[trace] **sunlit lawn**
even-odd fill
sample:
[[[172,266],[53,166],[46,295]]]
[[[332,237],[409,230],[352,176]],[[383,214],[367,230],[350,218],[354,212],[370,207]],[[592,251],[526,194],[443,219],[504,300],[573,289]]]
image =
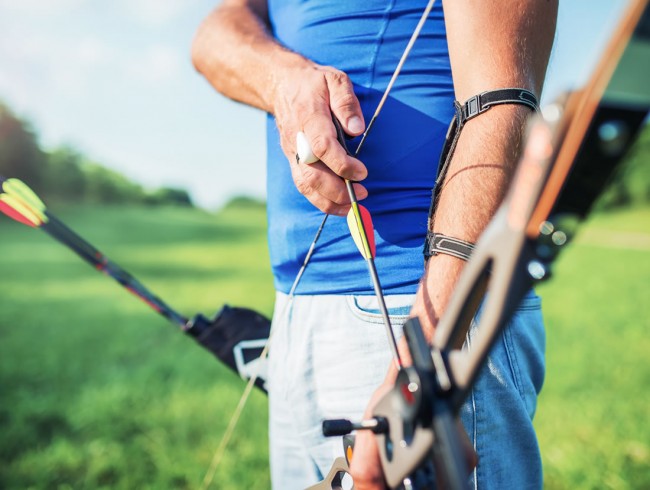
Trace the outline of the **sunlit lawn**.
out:
[[[3,220],[0,224],[0,452],[0,488],[198,488],[243,388],[241,381],[225,369],[208,353],[110,280],[98,273],[44,234]],[[200,311],[211,316],[224,302],[252,306],[269,315],[272,310],[273,293],[265,242],[265,218],[262,210],[235,210],[217,217],[194,210],[67,209],[61,216],[111,258],[121,264],[182,313],[190,315]],[[251,400],[232,445],[215,479],[215,488],[268,488],[266,417],[265,397],[258,395]]]
[[[579,235],[576,241],[559,260],[554,279],[540,287],[547,325],[547,379],[541,398],[536,424],[543,452],[547,487],[561,489],[586,488],[647,489],[650,485],[650,339],[650,209],[598,215]]]
[[[44,234],[0,218],[0,488],[198,488],[244,385],[193,341]],[[540,287],[548,326],[548,374],[536,421],[542,447],[548,488],[650,488],[650,360],[650,305],[650,209],[598,216],[559,260],[553,280]],[[59,215],[115,261],[124,266],[182,313],[214,313],[224,302],[252,307],[270,315],[274,295],[265,242],[265,217],[262,209],[232,209],[217,216],[193,210],[98,208],[61,208]],[[256,394],[249,404],[213,486],[220,489],[269,489],[265,397]],[[636,232],[615,237],[606,231]]]

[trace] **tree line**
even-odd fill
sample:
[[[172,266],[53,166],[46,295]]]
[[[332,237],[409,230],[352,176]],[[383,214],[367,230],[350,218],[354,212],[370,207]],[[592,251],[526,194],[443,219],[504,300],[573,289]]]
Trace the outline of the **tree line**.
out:
[[[46,200],[51,201],[98,203],[113,204],[141,204],[154,205],[169,204],[185,206],[193,206],[190,196],[186,190],[177,188],[163,187],[152,191],[146,190],[140,185],[131,181],[126,177],[95,162],[71,147],[65,146],[49,151],[42,148],[35,132],[30,123],[20,118],[5,104],[0,101],[0,175],[8,178],[15,177],[24,181]]]
[[[120,174],[92,161],[71,147],[61,147],[48,152],[40,147],[35,131],[27,121],[20,119],[4,104],[0,101],[0,176],[21,178],[45,199],[72,202],[146,204],[154,205],[169,204],[193,206],[189,193],[182,189],[165,187],[149,191]],[[650,126],[646,125],[627,158],[627,162],[614,177],[610,185],[597,204],[597,209],[609,209],[650,203]],[[259,206],[260,202],[240,196],[228,205],[240,205],[249,199]]]

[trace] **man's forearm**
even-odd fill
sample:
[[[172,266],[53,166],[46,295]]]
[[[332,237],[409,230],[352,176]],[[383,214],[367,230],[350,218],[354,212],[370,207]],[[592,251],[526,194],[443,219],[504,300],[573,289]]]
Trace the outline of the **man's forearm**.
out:
[[[279,76],[283,68],[302,67],[310,66],[311,62],[283,47],[269,34],[266,1],[224,0],[203,22],[197,31],[192,47],[192,60],[195,67],[209,82],[215,89],[230,98],[269,112],[273,113],[274,91],[279,83]]]
[[[450,53],[456,98],[462,102],[484,91],[510,87],[525,88],[539,95],[542,87],[554,35],[558,0],[477,1],[469,0],[453,0],[444,3]],[[472,242],[476,241],[500,205],[515,169],[526,119],[531,109],[518,105],[500,105],[467,122],[464,127],[442,186],[432,231]],[[438,319],[445,308],[464,264],[460,259],[442,254],[430,258],[419,292],[413,313],[421,317],[428,337],[432,334]]]
[[[291,169],[292,177],[297,188],[314,206],[327,213],[344,216],[351,205],[342,177],[356,182],[365,179],[367,172],[364,165],[345,151],[337,142],[336,131],[332,122],[332,114],[340,121],[348,135],[357,136],[365,129],[362,112],[351,81],[346,74],[332,67],[319,65],[280,45],[268,32],[268,16],[266,0],[225,0],[204,21],[197,33],[192,49],[193,64],[219,92],[231,98],[273,114],[280,136],[280,143]],[[296,161],[296,134],[302,131],[319,161],[310,165],[298,165]],[[368,195],[362,184],[354,183],[354,188],[359,200]]]

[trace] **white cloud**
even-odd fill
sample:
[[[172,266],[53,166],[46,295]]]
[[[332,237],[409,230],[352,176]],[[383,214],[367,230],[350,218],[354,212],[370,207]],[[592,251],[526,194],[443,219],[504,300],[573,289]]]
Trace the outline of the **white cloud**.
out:
[[[79,62],[82,66],[85,69],[97,64],[109,62],[114,59],[116,54],[112,46],[100,39],[91,37],[88,37],[75,44],[73,55],[74,61]]]

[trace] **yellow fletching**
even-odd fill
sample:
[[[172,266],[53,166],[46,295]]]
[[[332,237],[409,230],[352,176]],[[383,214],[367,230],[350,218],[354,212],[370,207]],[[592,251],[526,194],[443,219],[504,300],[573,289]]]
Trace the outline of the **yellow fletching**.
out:
[[[3,189],[5,193],[23,202],[32,212],[32,213],[37,215],[42,222],[47,222],[48,220],[44,213],[45,209],[45,205],[32,189],[19,179],[15,178],[10,178],[3,183]]]
[[[28,224],[30,223],[37,227],[42,224],[40,217],[28,206],[21,200],[11,195],[3,194],[0,197],[0,201],[13,210],[21,217],[25,220],[19,220]],[[15,215],[11,216],[15,218]]]
[[[374,258],[375,252],[374,231],[372,221],[370,214],[365,207],[353,202],[347,217],[348,226],[352,237],[356,245],[364,259]]]

